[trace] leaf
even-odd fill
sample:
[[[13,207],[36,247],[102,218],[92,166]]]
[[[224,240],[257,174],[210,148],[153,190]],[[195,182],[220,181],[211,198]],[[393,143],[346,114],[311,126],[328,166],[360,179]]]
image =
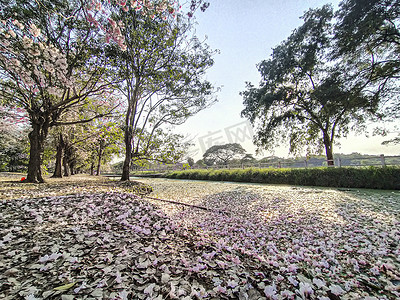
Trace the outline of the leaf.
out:
[[[71,283],[64,285],[54,288],[54,290],[61,291],[67,290],[74,286],[76,283],[77,282],[72,282],[74,283]]]

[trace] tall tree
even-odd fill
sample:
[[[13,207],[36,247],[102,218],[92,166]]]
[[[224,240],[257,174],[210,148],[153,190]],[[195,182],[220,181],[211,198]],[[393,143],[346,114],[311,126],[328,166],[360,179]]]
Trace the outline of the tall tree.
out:
[[[335,37],[337,41],[336,55],[347,55],[347,63],[356,64],[360,72],[355,75],[359,76],[362,75],[367,79],[369,83],[378,83],[381,90],[392,79],[398,79],[400,76],[400,4],[398,0],[345,0],[340,3],[340,8],[337,13],[338,21],[335,27]]]
[[[236,143],[228,143],[230,144],[219,145],[215,145],[206,150],[206,151],[203,155],[204,162],[208,165],[218,164],[222,164],[227,165],[232,159],[237,158],[242,158],[246,152],[240,144]]]
[[[1,83],[0,96],[7,100],[9,104],[24,109],[27,113],[31,127],[29,135],[30,145],[30,151],[27,182],[43,182],[41,166],[44,144],[50,128],[58,125],[88,121],[99,116],[94,110],[88,120],[81,119],[70,122],[60,122],[62,115],[73,107],[85,105],[92,98],[103,96],[109,84],[103,81],[106,61],[99,50],[98,40],[93,29],[86,20],[85,12],[86,2],[77,0],[41,1],[11,1],[1,1],[4,6],[0,14],[2,21],[0,35],[0,71]]]
[[[85,7],[85,15],[87,16],[87,20],[92,24],[94,28],[99,29],[105,33],[107,43],[111,42],[118,46],[123,51],[127,49],[127,45],[125,42],[125,36],[121,33],[124,26],[123,24],[118,22],[118,17],[114,14],[113,16],[111,6],[117,7],[126,12],[133,11],[137,14],[149,18],[154,19],[156,16],[161,17],[165,20],[169,18],[176,18],[178,14],[183,14],[186,10],[186,15],[188,18],[192,18],[195,11],[199,9],[204,12],[209,7],[210,3],[204,0],[192,0],[188,1],[168,0],[133,0],[129,1],[111,0],[90,0]]]
[[[272,58],[259,63],[258,69],[263,77],[259,88],[254,87],[251,83],[247,83],[247,90],[241,93],[244,99],[245,108],[242,112],[242,116],[247,117],[257,128],[255,142],[260,148],[271,149],[282,139],[290,142],[290,152],[295,153],[303,150],[307,146],[309,152],[320,151],[325,148],[326,157],[329,165],[333,165],[333,146],[336,138],[347,134],[352,125],[362,126],[367,114],[377,108],[373,97],[368,97],[362,93],[358,82],[349,84],[339,62],[329,59],[332,48],[333,27],[332,23],[333,11],[331,6],[327,5],[319,9],[310,10],[303,15],[304,23],[291,34],[289,38],[273,49]]]
[[[172,125],[181,124],[189,117],[208,106],[214,102],[212,85],[203,78],[205,71],[213,65],[212,53],[207,46],[194,37],[190,38],[191,24],[185,18],[178,16],[176,20],[164,19],[157,15],[153,18],[139,14],[133,10],[125,11],[117,7],[113,19],[121,24],[121,31],[126,47],[125,52],[115,47],[110,49],[109,54],[114,60],[117,76],[120,80],[119,89],[126,99],[126,109],[124,129],[125,155],[121,180],[129,180],[130,165],[133,159],[137,160],[149,158],[142,155],[151,153],[150,148],[159,135],[159,129],[166,124]]]
[[[363,87],[366,92],[375,94],[379,98],[380,106],[378,118],[380,119],[392,121],[400,117],[399,85],[400,71],[400,2],[396,0],[345,0],[340,3],[340,7],[337,13],[338,21],[335,28],[336,32],[335,37],[337,41],[335,55],[346,59],[347,65],[347,72],[358,80],[363,79],[364,85]],[[400,138],[394,138],[395,141]]]

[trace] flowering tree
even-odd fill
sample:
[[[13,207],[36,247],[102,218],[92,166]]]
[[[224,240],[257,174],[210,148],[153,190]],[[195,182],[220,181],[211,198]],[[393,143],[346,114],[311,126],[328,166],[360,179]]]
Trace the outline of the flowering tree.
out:
[[[102,80],[106,70],[106,62],[102,56],[97,37],[93,33],[94,28],[85,21],[86,5],[80,1],[61,1],[57,6],[51,1],[30,1],[11,5],[2,11],[0,29],[0,75],[2,79],[0,95],[7,103],[25,110],[31,126],[31,131],[29,135],[30,145],[30,153],[27,182],[43,182],[41,171],[41,163],[45,140],[51,127],[89,121],[99,116],[98,111],[92,111],[88,118],[62,122],[61,117],[68,111],[77,106],[84,106],[91,98],[106,97],[109,92],[109,83]]]
[[[126,47],[123,52],[122,49],[112,45],[108,48],[108,55],[112,60],[118,82],[118,88],[126,100],[126,108],[124,129],[125,133],[125,158],[121,180],[129,180],[129,171],[132,160],[145,159],[154,159],[148,154],[153,152],[150,148],[158,138],[161,126],[167,124],[173,125],[183,123],[187,118],[214,103],[213,88],[209,82],[203,79],[204,72],[213,65],[212,56],[214,52],[196,38],[190,37],[191,23],[180,15],[173,21],[163,18],[161,14],[152,18],[133,11],[127,11],[115,6],[113,18],[121,27]]]
[[[157,17],[162,17],[165,21],[169,18],[176,18],[179,12],[183,9],[181,4],[176,0],[111,0],[88,0],[86,8],[86,19],[96,28],[98,28],[104,32],[106,41],[108,44],[111,40],[118,45],[124,52],[127,48],[127,45],[125,41],[125,37],[123,33],[123,28],[116,18],[111,15],[112,7],[118,7],[125,12],[134,12],[139,15],[153,19]],[[204,12],[209,7],[209,2],[204,0],[191,0],[185,3],[186,14],[189,18],[193,17],[195,11],[199,9]]]

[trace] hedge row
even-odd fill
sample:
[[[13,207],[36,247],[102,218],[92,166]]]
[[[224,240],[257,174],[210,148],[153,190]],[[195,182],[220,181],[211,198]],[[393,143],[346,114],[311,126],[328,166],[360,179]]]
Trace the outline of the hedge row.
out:
[[[200,169],[179,171],[175,171],[167,174],[163,177],[174,179],[184,179],[201,180],[222,181],[245,182],[273,184],[286,184],[291,185],[314,186],[354,188],[387,189],[400,189],[400,167],[387,167],[383,168],[379,167],[353,168],[348,167],[340,168],[331,168],[326,167],[322,168],[294,169],[259,169],[255,168],[243,169],[219,170],[208,170]]]

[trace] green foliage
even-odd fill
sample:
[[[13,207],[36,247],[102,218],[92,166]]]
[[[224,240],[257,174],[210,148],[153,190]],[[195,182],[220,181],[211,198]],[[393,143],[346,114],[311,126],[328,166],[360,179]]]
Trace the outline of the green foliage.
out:
[[[334,40],[334,14],[331,6],[326,5],[318,9],[311,9],[305,13],[303,17],[304,23],[298,28],[284,41],[273,49],[272,57],[261,62],[258,67],[262,80],[258,88],[247,82],[247,89],[242,94],[245,108],[242,112],[242,116],[247,118],[257,127],[254,142],[261,149],[271,149],[277,145],[283,140],[290,142],[290,153],[297,154],[303,152],[320,154],[324,148],[328,161],[333,159],[333,146],[337,138],[347,135],[350,130],[355,128],[362,129],[367,117],[376,110],[376,99],[363,92],[360,86],[363,82],[355,79],[349,80],[343,62],[339,59],[333,59],[331,53],[335,47]]]
[[[137,13],[135,10],[123,11],[120,5],[114,3],[111,7],[115,21],[121,22],[121,33],[124,38],[127,49],[123,52],[119,47],[107,46],[107,54],[114,67],[117,87],[126,100],[126,108],[124,130],[126,155],[123,168],[122,179],[127,180],[129,176],[129,165],[136,160],[144,160],[166,162],[174,162],[182,159],[182,149],[188,143],[182,142],[183,137],[169,132],[164,128],[183,123],[191,116],[208,107],[216,101],[214,87],[204,77],[205,72],[214,64],[212,57],[215,53],[208,46],[193,35],[192,23],[181,15],[174,21],[161,19],[157,14],[154,18]]]
[[[12,124],[7,124],[5,125],[0,123],[0,171],[21,172],[26,171],[28,163],[28,156],[29,142],[25,131]]]
[[[340,4],[340,8],[337,14],[336,35],[337,45],[335,53],[335,57],[344,57],[347,65],[347,71],[352,77],[363,81],[363,87],[379,99],[379,108],[377,116],[380,120],[392,121],[399,118],[400,114],[400,106],[398,94],[399,89],[400,59],[400,2],[397,0],[343,0]],[[394,139],[385,143],[398,143],[400,139],[399,136]]]
[[[203,159],[204,163],[210,166],[214,164],[222,164],[226,165],[233,159],[239,157],[241,158],[246,152],[240,144],[236,143],[228,143],[230,144],[219,145],[215,145],[206,150],[206,151],[203,155]]]
[[[135,165],[139,161],[139,166],[150,162],[157,162],[173,164],[181,161],[184,157],[191,142],[186,141],[183,135],[173,133],[172,131],[164,130],[159,128],[148,132],[147,130],[137,129],[134,139],[136,146],[132,154],[133,154],[132,160]]]
[[[188,156],[187,161],[188,165],[191,167],[193,167],[195,163],[193,158],[189,157]]]
[[[395,189],[400,189],[400,167],[388,167],[382,168],[378,167],[356,168],[340,168],[324,167],[322,168],[294,169],[243,169],[221,170],[197,170],[175,171],[166,175],[167,178],[176,179],[190,179],[220,181],[249,182],[271,184],[282,184],[308,186],[340,187],[347,188]]]

